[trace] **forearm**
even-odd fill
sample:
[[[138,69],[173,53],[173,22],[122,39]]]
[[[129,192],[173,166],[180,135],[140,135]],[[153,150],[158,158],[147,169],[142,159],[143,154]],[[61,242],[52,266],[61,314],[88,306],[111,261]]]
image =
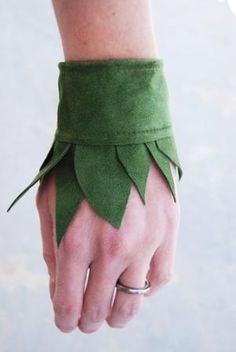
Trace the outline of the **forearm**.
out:
[[[65,60],[58,63],[59,75],[58,80],[59,100],[57,114],[57,127],[50,150],[32,181],[13,201],[8,210],[36,183],[40,181],[36,201],[39,214],[44,256],[50,277],[50,294],[55,314],[55,322],[60,331],[69,332],[78,326],[82,332],[90,333],[96,331],[106,319],[110,327],[123,327],[137,312],[142,303],[141,296],[147,293],[152,294],[171,278],[175,255],[180,212],[174,177],[171,170],[171,162],[178,167],[179,179],[183,174],[175,144],[168,105],[168,92],[161,61],[158,57],[150,9],[150,0],[52,0],[61,36]]]
[[[152,21],[150,5],[150,0],[84,0],[52,0],[57,21],[62,41],[65,60],[84,60],[120,58],[151,58],[158,57],[158,53]]]

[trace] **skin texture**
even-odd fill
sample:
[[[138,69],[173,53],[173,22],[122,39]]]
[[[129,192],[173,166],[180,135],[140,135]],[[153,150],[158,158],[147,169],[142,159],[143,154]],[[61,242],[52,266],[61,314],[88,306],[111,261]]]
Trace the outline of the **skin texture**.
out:
[[[54,0],[52,1],[61,37],[65,60],[75,60],[121,58],[137,58],[158,57],[157,46],[154,33],[151,15],[151,5],[149,0],[70,0]]]
[[[62,240],[60,247],[56,247],[55,230],[55,177],[52,173],[48,175],[38,189],[36,202],[40,218],[43,247],[43,257],[47,264],[50,277],[50,294],[55,314],[55,324],[62,332],[69,332],[78,326],[81,331],[87,333],[96,331],[105,321],[112,327],[124,327],[141,307],[144,298],[152,295],[161,287],[170,281],[173,273],[180,214],[179,200],[175,203],[168,186],[159,168],[153,162],[150,168],[146,186],[146,205],[144,206],[136,189],[133,185],[120,229],[116,229],[110,224],[96,214],[85,199],[84,199]],[[125,285],[136,287],[142,287],[147,276],[152,285],[150,291],[145,295],[133,295],[114,290],[118,279]],[[177,174],[172,166],[172,170],[176,182]],[[86,278],[89,273],[86,287]]]
[[[55,324],[63,332],[69,332],[76,328],[85,333],[95,332],[106,321],[109,326],[117,328],[124,327],[138,312],[145,298],[155,294],[159,288],[171,280],[173,272],[180,215],[179,199],[175,204],[170,190],[159,168],[153,162],[150,168],[146,186],[146,205],[144,206],[134,185],[132,187],[125,213],[120,228],[116,229],[105,220],[97,215],[86,200],[82,201],[58,249],[56,245],[55,228],[55,176],[52,172],[44,179],[37,192],[36,201],[41,227],[43,257],[48,267],[50,295],[55,313]],[[149,0],[54,0],[53,5],[61,37],[65,60],[84,60],[118,58],[153,58],[158,56],[151,18],[150,4]],[[151,281],[151,291],[145,295],[133,295],[114,290],[118,279],[125,285],[136,287],[143,287],[146,277]],[[173,165],[171,164],[176,183],[177,175]]]

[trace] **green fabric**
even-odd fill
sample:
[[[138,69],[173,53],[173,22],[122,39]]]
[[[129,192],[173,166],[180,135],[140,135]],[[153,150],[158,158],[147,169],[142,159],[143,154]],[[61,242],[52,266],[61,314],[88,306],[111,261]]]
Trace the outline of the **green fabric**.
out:
[[[172,135],[168,98],[168,92],[164,74],[162,61],[150,59],[140,60],[110,60],[102,61],[98,60],[79,62],[67,62],[59,63],[60,73],[58,82],[60,101],[58,107],[58,121],[56,135],[56,139],[63,142],[102,145],[107,144],[112,145],[136,143],[141,143]]]
[[[146,183],[151,162],[155,162],[161,170],[172,193],[174,201],[176,201],[176,191],[170,165],[171,161],[178,169],[179,181],[183,173],[178,154],[171,122],[169,107],[169,97],[162,60],[154,59],[118,59],[113,60],[69,61],[59,63],[59,76],[58,80],[59,100],[57,118],[57,128],[55,132],[53,143],[35,178],[17,197],[10,206],[8,211],[24,193],[38,181],[42,182],[43,178],[53,170],[56,176],[56,237],[58,246],[82,200],[86,198],[97,214],[111,223],[114,227],[119,228],[125,211],[132,184],[136,187],[144,204]]]
[[[151,161],[151,158],[144,144],[136,144],[132,145],[116,146],[118,157],[123,166],[124,166],[125,170],[135,185],[145,205],[145,190],[146,182]]]
[[[115,146],[92,146],[76,145],[74,161],[74,165],[78,181],[91,206],[96,210],[99,215],[108,221],[111,221],[115,227],[119,227],[125,208],[128,198],[132,182],[117,159],[116,154]]]
[[[38,173],[30,184],[19,194],[11,204],[7,210],[8,212],[18,200],[35,184],[39,181],[42,182],[44,176],[50,172],[63,157],[66,154],[70,147],[70,145],[65,143],[58,142],[54,142],[40,168]]]
[[[74,169],[74,146],[71,146],[67,153],[67,157],[63,158],[55,167],[56,179],[56,233],[57,245],[59,246],[61,240],[63,236],[66,231],[69,224],[81,202],[84,198],[84,195],[82,191],[80,186],[77,181],[76,176]]]
[[[169,184],[170,189],[173,195],[175,201],[176,201],[176,197],[175,186],[171,171],[169,160],[161,153],[158,147],[156,142],[155,141],[153,142],[147,142],[146,145],[148,148],[152,156],[156,162],[163,174]]]
[[[179,179],[181,179],[183,171],[182,170],[181,165],[177,151],[177,147],[175,141],[176,140],[172,137],[167,137],[169,138],[158,139],[160,140],[156,141],[156,144],[159,149],[169,160],[174,162],[174,164],[178,166],[178,171]]]

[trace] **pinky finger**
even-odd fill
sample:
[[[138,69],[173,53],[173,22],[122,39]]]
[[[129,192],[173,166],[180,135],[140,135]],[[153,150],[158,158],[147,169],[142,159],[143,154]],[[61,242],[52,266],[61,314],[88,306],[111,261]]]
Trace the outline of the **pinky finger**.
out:
[[[167,236],[165,241],[161,246],[157,248],[151,260],[150,267],[147,277],[151,284],[151,288],[145,295],[146,297],[151,296],[157,292],[161,288],[172,280],[174,269],[175,260],[177,243],[177,235],[178,229],[176,229],[174,233],[171,234],[171,236]]]

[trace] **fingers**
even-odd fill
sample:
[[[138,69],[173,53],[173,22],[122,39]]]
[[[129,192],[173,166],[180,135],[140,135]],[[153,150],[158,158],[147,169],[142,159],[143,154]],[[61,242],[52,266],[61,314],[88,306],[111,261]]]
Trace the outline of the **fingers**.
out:
[[[116,289],[116,294],[113,306],[109,316],[107,319],[108,326],[119,328],[123,327],[131,320],[141,307],[143,300],[143,295],[133,294],[126,293]],[[136,262],[130,266],[120,275],[119,280],[124,285],[132,287],[144,287],[146,277],[148,269],[148,265],[141,263]]]
[[[49,288],[51,300],[53,299],[54,292],[55,288],[56,264],[53,235],[53,221],[49,210],[49,206],[47,197],[45,191],[43,194],[41,191],[41,185],[37,193],[36,202],[39,215],[41,232],[42,242],[43,258],[46,263],[48,271],[49,277],[50,275],[49,282]]]
[[[177,243],[178,225],[174,222],[167,227],[165,237],[164,235],[164,240],[160,247],[158,247],[154,253],[150,264],[150,268],[147,276],[151,284],[151,288],[145,295],[145,297],[151,296],[157,292],[160,288],[170,282],[172,278],[174,270],[174,264],[175,260]]]
[[[169,204],[167,199],[160,211],[158,221],[154,221],[157,217],[156,203],[149,202],[154,205],[148,217],[140,208],[140,214],[141,223],[145,223],[142,216],[146,216],[145,221],[151,224],[145,234],[141,231],[137,234],[136,227],[132,230],[134,215],[132,210],[129,218],[132,219],[124,224],[130,224],[131,229],[120,232],[107,229],[102,221],[87,208],[86,202],[80,207],[63,238],[59,248],[57,248],[54,235],[55,219],[55,189],[54,184],[49,188],[48,199],[40,195],[38,205],[42,234],[44,258],[47,263],[50,276],[50,292],[55,313],[55,323],[62,332],[69,332],[78,326],[81,331],[88,333],[95,331],[106,321],[112,327],[124,327],[140,309],[144,296],[126,293],[115,289],[118,278],[125,285],[133,287],[143,287],[147,276],[151,283],[151,289],[145,296],[152,295],[165,283],[170,279],[173,269],[178,227],[176,221],[178,217],[173,216],[176,212],[174,203]],[[89,266],[90,271],[86,290],[85,285]],[[135,236],[123,236],[124,233],[134,233]],[[54,221],[50,214],[54,214]],[[41,195],[46,193],[41,191]],[[160,242],[161,245],[156,249]]]
[[[112,261],[105,258],[101,256],[93,262],[90,269],[90,273],[84,297],[83,309],[81,318],[79,322],[79,326],[80,330],[86,333],[90,333],[96,331],[104,322],[110,311],[116,284],[118,278],[121,270],[120,265],[121,264],[117,265],[116,261]]]
[[[81,241],[79,234],[76,230],[70,229],[64,236],[57,252],[56,283],[55,293],[53,299],[53,306],[55,314],[54,320],[57,327],[64,332],[69,332],[76,328],[81,315],[84,291],[90,259],[86,246],[86,242]]]

